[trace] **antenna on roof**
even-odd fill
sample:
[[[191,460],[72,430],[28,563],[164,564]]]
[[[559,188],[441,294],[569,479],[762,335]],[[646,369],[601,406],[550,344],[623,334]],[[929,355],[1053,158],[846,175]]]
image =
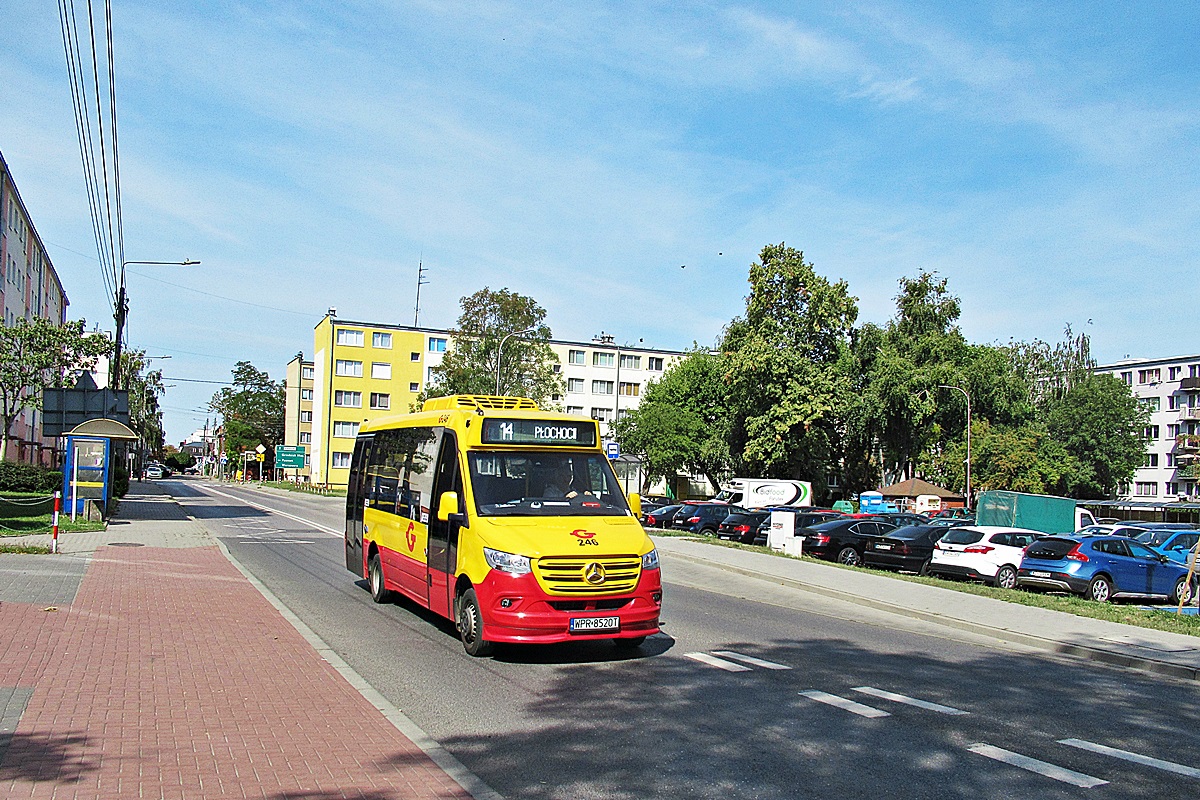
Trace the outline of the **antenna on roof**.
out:
[[[418,275],[416,290],[416,300],[414,318],[414,327],[419,327],[420,296],[421,286],[428,283],[423,266],[423,261],[419,260]]]

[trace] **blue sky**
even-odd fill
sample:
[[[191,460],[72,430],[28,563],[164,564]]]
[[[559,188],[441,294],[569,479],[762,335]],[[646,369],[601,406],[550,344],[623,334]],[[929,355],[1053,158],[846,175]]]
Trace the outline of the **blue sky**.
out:
[[[1179,3],[829,3],[204,2],[169,4],[116,0],[114,8],[126,257],[135,260],[201,259],[200,267],[129,267],[131,345],[169,356],[166,424],[173,444],[204,424],[203,407],[216,387],[190,381],[227,379],[234,361],[245,359],[282,380],[285,363],[300,350],[311,356],[313,327],[330,305],[346,318],[412,324],[418,261],[429,269],[420,322],[438,328],[454,324],[459,298],[485,285],[530,294],[544,306],[556,338],[587,339],[603,330],[625,341],[672,349],[710,343],[743,307],[748,267],[764,244],[783,241],[804,251],[821,274],[848,281],[864,320],[883,322],[891,315],[899,278],[935,269],[963,301],[962,329],[972,341],[1057,340],[1068,322],[1090,334],[1099,360],[1196,353],[1197,242],[1200,231],[1200,10]],[[111,326],[111,310],[96,263],[55,4],[17,0],[6,4],[0,63],[0,147],[68,292],[73,317]]]

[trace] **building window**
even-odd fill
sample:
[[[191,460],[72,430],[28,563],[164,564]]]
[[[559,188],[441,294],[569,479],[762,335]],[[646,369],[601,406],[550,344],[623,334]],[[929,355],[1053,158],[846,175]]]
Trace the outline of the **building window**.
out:
[[[1179,495],[1179,482],[1169,482],[1165,484],[1166,488],[1166,495]]]
[[[332,462],[331,466],[334,468],[349,468],[351,463],[351,453],[347,452],[332,452]]]
[[[595,394],[609,395],[613,394],[614,388],[614,381],[598,380],[592,380],[592,393]]]
[[[1180,400],[1179,396],[1173,394],[1168,396],[1168,410],[1178,410],[1179,406],[1180,406],[1179,401]]]
[[[1152,412],[1155,412],[1160,410],[1161,401],[1159,397],[1145,397],[1139,399],[1144,408]]]
[[[1138,380],[1139,384],[1156,383],[1160,382],[1161,369],[1157,368],[1138,370]]]
[[[1157,482],[1137,482],[1135,485],[1135,495],[1141,497],[1152,497],[1157,496]]]
[[[1174,453],[1165,453],[1165,465],[1167,468],[1171,468],[1175,467],[1175,457]]]
[[[369,400],[371,409],[382,410],[390,409],[390,394],[386,393],[376,393],[374,392],[370,394]]]
[[[301,378],[304,380],[312,380],[314,377],[314,367],[310,366],[303,366],[301,370]]]
[[[373,332],[372,337],[372,347],[379,349],[392,349],[392,334],[384,332]]]
[[[344,421],[335,421],[333,424],[333,436],[341,438],[353,438],[357,436],[360,423]]]
[[[410,361],[415,362],[419,362],[421,359],[421,353],[413,351],[410,355]]]
[[[640,355],[633,355],[621,354],[619,361],[621,368],[626,369],[640,369],[641,357]]]
[[[364,342],[364,334],[362,330],[342,329],[336,331],[336,345],[362,347]]]
[[[305,422],[312,423],[312,410],[300,411],[300,422]]]
[[[647,362],[647,369],[653,371],[662,371],[664,367],[664,359],[660,357],[648,357]]]
[[[552,365],[552,370],[554,374],[560,374],[562,369],[562,365],[560,363],[556,363]]]
[[[584,412],[583,407],[577,406],[572,406],[568,405],[566,408],[565,413],[569,415],[574,415],[583,416]]]
[[[346,407],[361,408],[361,392],[337,390],[334,394],[334,405],[340,407]]]
[[[311,456],[310,454],[306,454],[304,463],[306,468],[311,466]]]
[[[567,387],[568,392],[581,393],[584,391],[584,378],[568,378]]]
[[[609,421],[611,419],[612,409],[604,407],[593,407],[591,410],[591,418],[598,421],[605,422]]]
[[[335,365],[335,375],[339,376],[354,377],[362,377],[363,373],[363,362],[359,361],[341,360],[336,360]]]
[[[1182,371],[1182,367],[1177,366],[1173,366],[1168,369],[1169,375],[1168,380],[1174,381],[1179,379]]]
[[[1159,438],[1160,428],[1158,425],[1152,425],[1144,428],[1144,437],[1148,439],[1155,439]]]
[[[300,392],[300,400],[306,400],[311,401],[313,398],[313,389],[304,389],[302,388]]]
[[[615,362],[615,354],[610,352],[593,352],[593,358],[592,360],[593,366],[608,367],[614,366]]]
[[[640,383],[634,382],[621,382],[619,388],[619,394],[626,396],[638,396],[640,392]]]
[[[434,352],[441,353],[446,351],[447,343],[447,339],[436,337],[430,337],[428,341],[428,352]]]
[[[1133,381],[1133,374],[1130,370],[1126,372],[1120,372],[1120,379],[1128,385],[1132,385]]]
[[[568,363],[581,365],[585,364],[585,351],[581,350],[572,350],[574,349],[568,351]]]
[[[372,362],[371,378],[381,380],[390,380],[392,376],[392,366],[390,363]]]
[[[552,401],[558,402],[562,400],[562,396],[556,393],[551,396]]]
[[[1157,453],[1146,453],[1144,459],[1143,467],[1158,467],[1159,463],[1159,458]]]
[[[312,432],[299,432],[299,444],[310,444],[312,440]]]
[[[1200,377],[1200,364],[1190,364],[1189,367],[1189,377]]]
[[[631,410],[626,408],[621,408],[618,410],[617,417],[618,420],[623,419],[630,415]]]
[[[1181,424],[1168,424],[1167,428],[1168,432],[1168,438],[1173,439],[1180,435],[1181,429]]]
[[[419,391],[419,382],[410,382],[409,387],[409,391],[414,393]]]

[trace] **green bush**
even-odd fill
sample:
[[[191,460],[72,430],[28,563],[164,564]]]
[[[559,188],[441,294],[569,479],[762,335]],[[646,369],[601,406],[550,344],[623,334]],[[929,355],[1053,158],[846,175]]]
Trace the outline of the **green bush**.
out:
[[[114,498],[124,497],[127,493],[129,488],[130,477],[128,469],[124,464],[119,464],[114,466],[111,479],[112,480],[111,493]]]
[[[62,471],[37,465],[9,462],[0,462],[0,491],[15,492],[48,493],[61,489],[63,481]]]

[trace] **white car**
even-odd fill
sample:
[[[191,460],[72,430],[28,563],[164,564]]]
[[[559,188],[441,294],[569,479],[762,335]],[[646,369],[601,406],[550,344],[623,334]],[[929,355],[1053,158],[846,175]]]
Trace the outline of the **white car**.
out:
[[[995,526],[960,526],[948,530],[935,546],[929,568],[929,573],[990,582],[1001,588],[1015,588],[1018,569],[1026,547],[1043,533],[1032,530]]]
[[[164,472],[162,467],[157,465],[147,465],[144,471],[147,479],[159,479],[164,477]]]

